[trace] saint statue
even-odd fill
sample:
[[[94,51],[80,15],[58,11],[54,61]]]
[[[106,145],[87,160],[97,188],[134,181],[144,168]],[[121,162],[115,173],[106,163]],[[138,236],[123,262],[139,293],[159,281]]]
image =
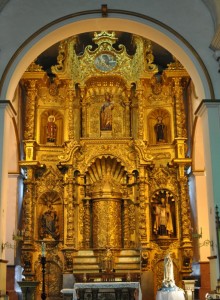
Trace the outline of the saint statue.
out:
[[[157,143],[164,142],[165,142],[165,124],[163,122],[163,118],[160,116],[157,117],[157,122],[155,126],[154,125],[154,129],[156,134],[156,139]]]
[[[54,142],[56,141],[57,131],[57,125],[55,123],[55,117],[54,115],[50,115],[48,118],[48,122],[46,128],[47,142]]]
[[[40,230],[39,234],[41,239],[49,239],[58,240],[60,236],[59,229],[58,221],[58,217],[57,213],[53,208],[51,204],[48,205],[48,210],[43,213],[40,219]]]
[[[106,251],[105,255],[102,260],[102,271],[107,272],[109,272],[113,271],[113,262],[114,264],[113,258],[113,254],[111,250],[112,249],[107,248]]]
[[[170,204],[166,200],[165,198],[161,198],[161,203],[155,205],[154,210],[155,218],[154,227],[154,233],[163,236],[167,236],[172,234],[173,232],[173,226],[172,217],[170,209]]]
[[[101,108],[100,115],[100,129],[103,130],[112,130],[112,111],[114,107],[114,105],[112,101],[111,100],[111,95],[108,93],[106,93],[105,96],[105,101],[102,106]]]

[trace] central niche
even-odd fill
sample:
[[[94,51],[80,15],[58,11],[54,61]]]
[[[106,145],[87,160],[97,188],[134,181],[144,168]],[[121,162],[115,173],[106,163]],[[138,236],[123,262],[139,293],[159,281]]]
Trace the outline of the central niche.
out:
[[[122,201],[123,193],[123,183],[126,177],[126,172],[120,162],[118,162],[116,158],[106,157],[98,158],[89,168],[88,173],[91,184],[90,197],[91,195],[92,221],[92,232],[93,248],[123,248],[123,199]]]

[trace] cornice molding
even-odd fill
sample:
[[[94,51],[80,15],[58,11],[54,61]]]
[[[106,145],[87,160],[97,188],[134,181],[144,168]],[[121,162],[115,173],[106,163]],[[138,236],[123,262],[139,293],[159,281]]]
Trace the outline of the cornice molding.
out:
[[[216,107],[220,107],[220,100],[214,100],[204,99],[206,100],[202,100],[202,101],[195,112],[196,117],[197,116],[200,116],[201,117],[207,108]]]

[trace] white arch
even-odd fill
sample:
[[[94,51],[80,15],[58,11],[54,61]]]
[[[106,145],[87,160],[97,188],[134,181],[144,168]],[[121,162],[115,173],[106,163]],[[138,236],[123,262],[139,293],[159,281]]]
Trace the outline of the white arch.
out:
[[[140,18],[126,19],[124,15],[120,18],[92,18],[88,19],[88,14],[80,17],[83,20],[79,20],[79,17],[66,20],[62,20],[56,23],[50,24],[44,29],[35,34],[33,38],[28,41],[19,49],[18,53],[11,62],[5,74],[1,92],[1,99],[13,99],[14,92],[21,77],[31,62],[41,53],[49,47],[59,41],[74,35],[85,32],[108,30],[121,31],[129,32],[135,34],[140,35],[153,41],[159,44],[165,48],[170,52],[181,62],[188,72],[194,83],[199,102],[203,99],[209,99],[213,97],[212,87],[210,83],[209,76],[197,53],[179,36],[172,30],[155,21]],[[127,16],[126,17],[131,18],[131,16]]]

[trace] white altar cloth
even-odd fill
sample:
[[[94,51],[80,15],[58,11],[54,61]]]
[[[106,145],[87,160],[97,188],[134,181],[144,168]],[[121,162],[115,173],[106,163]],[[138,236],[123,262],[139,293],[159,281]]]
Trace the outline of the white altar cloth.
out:
[[[123,289],[130,288],[137,289],[139,293],[138,294],[138,300],[142,300],[142,294],[140,284],[139,282],[94,282],[92,283],[75,283],[73,289],[63,289],[60,291],[64,294],[72,294],[73,298],[71,299],[76,300],[77,298],[76,291],[79,289]]]
[[[138,294],[138,300],[142,300],[142,294],[140,284],[139,282],[95,282],[91,283],[76,283],[75,282],[74,287],[77,291],[77,289],[117,289],[130,288],[137,289],[139,293]]]
[[[158,291],[156,296],[156,300],[185,300],[184,293],[184,291]]]
[[[77,296],[76,291],[75,289],[71,289],[65,288],[67,289],[63,289],[62,288],[61,293],[66,294],[70,294],[71,295],[73,300],[78,300]]]

